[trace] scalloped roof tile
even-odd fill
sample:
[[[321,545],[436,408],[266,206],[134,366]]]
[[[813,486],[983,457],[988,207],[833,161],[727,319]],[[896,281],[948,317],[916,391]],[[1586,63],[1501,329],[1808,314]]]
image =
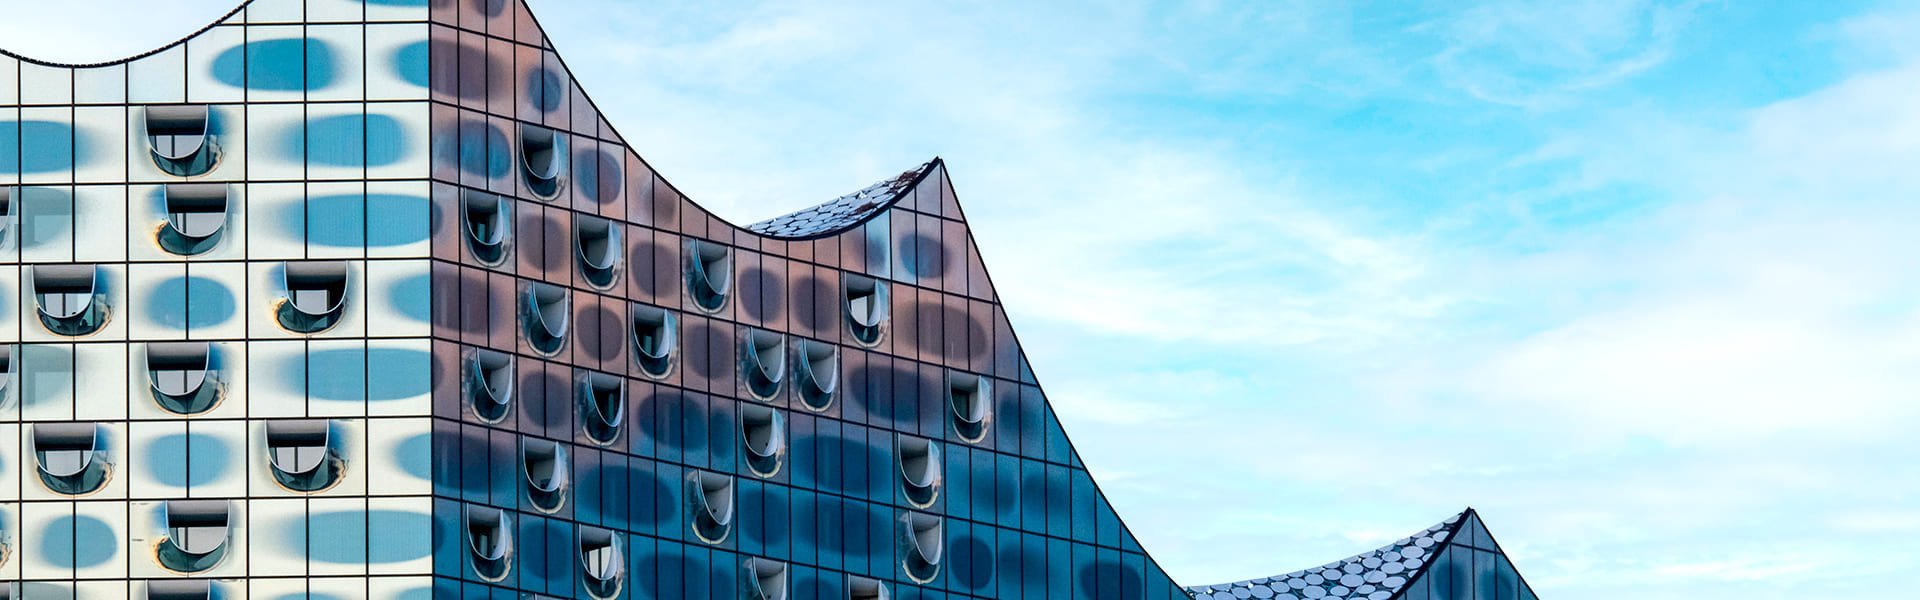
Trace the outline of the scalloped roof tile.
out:
[[[1467,514],[1463,512],[1413,535],[1398,540],[1384,547],[1320,566],[1280,575],[1237,582],[1188,587],[1184,590],[1197,600],[1233,600],[1254,599],[1293,600],[1326,598],[1337,599],[1386,600],[1396,596],[1420,571],[1450,537]]]
[[[936,164],[937,160],[921,164],[898,175],[822,204],[748,225],[747,230],[767,236],[793,238],[810,237],[840,230],[857,224],[893,204]]]

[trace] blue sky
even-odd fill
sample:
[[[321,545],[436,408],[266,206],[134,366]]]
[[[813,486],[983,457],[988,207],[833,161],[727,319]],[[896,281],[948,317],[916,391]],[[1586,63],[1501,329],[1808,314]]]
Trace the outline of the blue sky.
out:
[[[1038,371],[1088,464],[1149,550],[1184,584],[1202,584],[1290,571],[1371,548],[1475,505],[1543,597],[1558,599],[1896,597],[1888,587],[1920,576],[1920,472],[1920,367],[1920,40],[1920,12],[1907,5],[1856,2],[1278,3],[739,3],[533,0],[535,8],[578,77],[640,153],[694,198],[741,223],[812,205],[938,155],[946,158],[988,264]],[[186,33],[228,9],[228,0],[34,3],[0,25],[0,46],[53,60],[98,60],[145,50]]]

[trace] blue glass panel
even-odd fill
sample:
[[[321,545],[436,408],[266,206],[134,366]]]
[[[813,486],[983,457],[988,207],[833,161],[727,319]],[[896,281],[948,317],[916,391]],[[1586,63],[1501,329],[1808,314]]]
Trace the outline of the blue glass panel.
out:
[[[207,484],[217,480],[231,469],[234,450],[226,441],[216,437],[201,435],[173,434],[154,439],[141,450],[141,461],[155,480],[167,485],[182,487]]]
[[[65,568],[88,568],[104,564],[113,558],[118,541],[110,525],[94,517],[82,515],[57,517],[38,533],[40,540],[38,551],[48,563]]]

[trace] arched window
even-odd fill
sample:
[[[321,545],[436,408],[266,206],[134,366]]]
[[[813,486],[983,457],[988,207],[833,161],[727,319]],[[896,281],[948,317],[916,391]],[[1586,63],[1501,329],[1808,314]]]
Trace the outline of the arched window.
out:
[[[907,513],[901,517],[901,526],[904,543],[903,569],[910,579],[922,583],[932,582],[938,576],[942,560],[945,543],[944,534],[944,520],[938,516],[921,513]]]
[[[723,309],[729,297],[732,272],[732,249],[727,246],[701,240],[690,240],[687,245],[687,289],[692,302],[701,309],[708,312],[717,312]]]
[[[568,154],[566,136],[547,128],[523,123],[519,128],[522,170],[528,190],[536,196],[545,199],[551,199],[557,196],[564,185],[565,174]]]
[[[582,565],[583,586],[590,595],[596,598],[610,599],[619,596],[623,584],[626,567],[623,545],[620,536],[612,531],[583,525],[579,527],[580,556]]]
[[[623,378],[599,373],[584,372],[580,375],[577,385],[582,427],[589,440],[604,446],[615,444],[623,429],[624,411],[626,404]]]
[[[186,256],[201,254],[213,248],[219,241],[228,217],[230,187],[223,183],[176,183],[162,187],[163,203],[167,219],[157,234],[157,241],[162,248],[171,253]]]
[[[803,339],[797,345],[795,356],[796,361],[797,389],[803,405],[815,411],[823,411],[830,407],[836,395],[840,358],[838,345]]]
[[[745,566],[748,597],[754,600],[785,600],[788,596],[788,563],[755,557],[747,560]]]
[[[674,355],[678,345],[676,315],[664,309],[634,303],[629,311],[632,326],[631,339],[636,364],[644,376],[657,379],[666,377],[671,373],[674,362]]]
[[[526,437],[522,442],[522,453],[523,469],[528,488],[528,498],[536,508],[549,513],[557,511],[565,504],[569,479],[569,463],[565,446],[553,441]]]
[[[777,396],[784,378],[786,362],[786,340],[782,334],[763,330],[748,330],[742,344],[742,365],[744,382],[749,392],[756,397],[763,399],[771,399]]]
[[[306,334],[322,332],[338,324],[345,312],[350,265],[344,261],[284,262],[283,269],[284,296],[275,313],[280,324],[289,331]]]
[[[478,576],[489,581],[499,581],[505,578],[510,571],[512,559],[512,531],[511,515],[499,509],[468,504],[465,508],[466,531],[468,540],[470,563]]]
[[[291,491],[306,493],[324,491],[338,482],[345,470],[343,446],[344,437],[333,422],[325,419],[268,421],[265,426],[269,463],[273,477],[278,484]]]
[[[869,277],[849,273],[843,276],[843,302],[845,319],[852,337],[860,344],[870,346],[878,344],[882,337],[890,306],[886,283]]]
[[[746,464],[752,473],[761,477],[771,477],[777,474],[782,465],[786,447],[785,418],[777,409],[765,405],[743,404],[740,408],[740,424]]]
[[[948,376],[949,400],[954,430],[961,439],[970,443],[977,443],[983,440],[990,426],[992,407],[991,380],[981,376],[951,371]]]
[[[184,415],[199,414],[212,409],[222,399],[223,387],[217,374],[213,346],[210,342],[153,342],[146,345],[146,358],[150,391],[157,404],[169,412]]]
[[[620,227],[608,219],[584,215],[579,215],[575,222],[576,255],[583,279],[594,287],[602,289],[610,288],[618,278],[620,262],[624,249]]]
[[[156,166],[163,172],[180,177],[192,177],[207,174],[217,163],[220,153],[209,108],[204,105],[158,105],[145,107],[144,112],[148,145]]]
[[[513,204],[508,198],[485,192],[468,189],[462,191],[462,199],[467,245],[474,258],[483,265],[496,266],[504,262],[510,250],[513,225]]]
[[[165,568],[178,573],[196,573],[206,571],[218,565],[227,553],[231,537],[232,509],[231,502],[224,500],[170,500],[162,506],[167,532],[164,542],[156,546],[156,559]]]
[[[902,435],[896,441],[896,453],[902,490],[906,499],[915,506],[923,508],[929,507],[937,500],[942,484],[942,464],[939,446],[930,440]]]
[[[468,401],[475,416],[485,422],[496,423],[505,419],[510,415],[516,377],[512,355],[483,349],[475,349],[468,355],[465,381]]]
[[[98,267],[84,264],[60,264],[56,265],[35,265],[31,267],[35,303],[40,321],[51,332],[66,336],[82,336],[96,332],[107,323],[109,312]]]
[[[687,485],[692,512],[691,526],[698,539],[710,544],[718,544],[724,541],[729,535],[734,514],[734,478],[728,475],[702,471],[696,471],[687,475]]]
[[[49,490],[63,495],[78,496],[94,493],[109,481],[112,472],[105,433],[99,425],[92,423],[38,423],[31,425],[31,442],[39,478]]]
[[[537,352],[549,355],[558,353],[565,345],[571,311],[569,292],[564,287],[538,282],[527,282],[523,293],[525,297],[522,313],[523,328],[530,346]]]

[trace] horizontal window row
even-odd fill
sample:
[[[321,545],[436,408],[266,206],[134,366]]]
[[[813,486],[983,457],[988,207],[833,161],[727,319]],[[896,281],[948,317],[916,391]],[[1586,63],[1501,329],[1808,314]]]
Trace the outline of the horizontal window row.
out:
[[[61,336],[80,337],[95,333],[105,326],[114,312],[101,266],[89,264],[54,264],[29,266],[30,288],[38,320],[47,331]],[[322,333],[342,321],[349,293],[351,267],[347,261],[289,261],[281,264],[279,297],[271,308],[277,323],[288,331],[301,334]]]
[[[102,489],[116,472],[109,449],[112,442],[106,428],[97,423],[62,422],[30,424],[27,440],[38,480],[49,491],[65,496],[84,497]],[[326,491],[342,480],[346,467],[345,434],[340,423],[325,419],[273,420],[265,423],[265,442],[270,472],[275,483],[286,490],[299,493],[317,493]]]

